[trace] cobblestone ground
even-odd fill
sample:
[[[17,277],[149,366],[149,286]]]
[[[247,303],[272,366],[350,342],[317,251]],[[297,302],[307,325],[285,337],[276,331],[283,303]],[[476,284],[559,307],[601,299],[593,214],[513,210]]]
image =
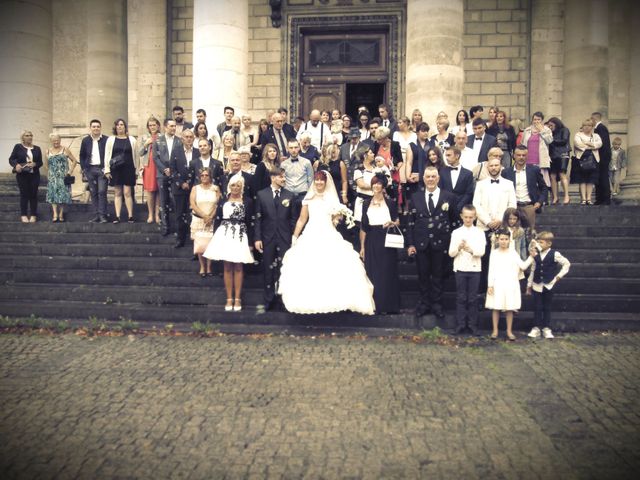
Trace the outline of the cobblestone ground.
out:
[[[640,334],[595,335],[583,334],[539,343],[495,344],[460,348],[395,340],[224,337],[209,339],[153,337],[87,339],[73,336],[0,336],[0,478],[150,478],[154,479],[285,478],[573,479],[633,479],[640,469]]]

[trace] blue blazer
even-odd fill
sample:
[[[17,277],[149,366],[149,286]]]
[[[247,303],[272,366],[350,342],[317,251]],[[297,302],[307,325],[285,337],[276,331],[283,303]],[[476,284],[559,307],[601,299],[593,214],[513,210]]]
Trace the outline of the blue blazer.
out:
[[[456,213],[460,213],[463,207],[468,204],[472,204],[475,187],[475,180],[471,171],[460,166],[459,165],[460,171],[455,188],[452,186],[451,171],[449,167],[446,166],[441,168],[439,173],[440,177],[439,185],[440,189],[452,193],[456,198]]]
[[[79,159],[82,170],[86,170],[90,165],[92,154],[93,144],[93,140],[91,135],[87,135],[82,139],[80,148]],[[104,168],[105,148],[107,140],[107,136],[103,135],[98,139],[98,144],[100,155],[100,168]]]
[[[532,202],[542,204],[546,197],[547,188],[540,169],[537,165],[526,165],[525,170],[527,181],[528,192]],[[515,187],[516,180],[514,167],[510,167],[503,170],[501,176],[511,181]]]

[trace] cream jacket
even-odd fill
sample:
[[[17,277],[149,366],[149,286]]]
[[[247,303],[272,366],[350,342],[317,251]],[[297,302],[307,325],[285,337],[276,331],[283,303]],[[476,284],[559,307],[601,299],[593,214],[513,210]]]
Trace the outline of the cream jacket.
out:
[[[104,173],[106,174],[110,173],[110,161],[112,157],[114,143],[116,138],[114,135],[108,137],[105,148],[105,162]],[[131,144],[133,158],[135,170],[138,171],[140,163],[140,153],[137,148],[137,143],[135,137],[129,136],[129,140]]]

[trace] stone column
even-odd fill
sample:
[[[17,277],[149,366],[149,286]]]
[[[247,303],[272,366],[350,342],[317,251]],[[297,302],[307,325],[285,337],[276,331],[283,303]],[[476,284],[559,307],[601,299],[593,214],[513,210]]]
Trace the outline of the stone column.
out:
[[[7,172],[11,170],[7,160],[15,144],[19,143],[22,130],[32,130],[35,144],[46,148],[50,142],[48,136],[52,130],[52,7],[51,0],[3,0],[0,18],[0,75],[0,157],[0,172]]]
[[[574,134],[584,119],[589,117],[592,112],[601,111],[606,122],[608,115],[609,84],[608,57],[609,32],[608,28],[609,6],[607,0],[566,0],[565,17],[565,34],[562,121]]]
[[[632,199],[636,201],[640,200],[640,49],[633,45],[629,50],[629,107],[628,132],[626,149],[628,160],[627,176],[623,182],[621,193],[623,199]],[[640,25],[640,4],[634,1],[631,10],[631,25],[634,26]]]
[[[167,68],[167,0],[137,0],[133,2],[127,2],[128,38],[129,104],[129,119],[131,124],[137,126],[137,135],[146,134],[146,121],[152,114],[162,123],[166,116]]]
[[[128,100],[127,81],[127,48],[126,25],[126,5],[125,0],[114,0],[110,1],[96,0],[87,0],[87,24],[88,28],[87,53],[87,122],[93,118],[101,119],[104,133],[109,133],[115,119],[119,117],[127,118],[127,104]]]
[[[211,125],[217,124],[223,116],[223,106],[228,105],[234,107],[237,113],[245,112],[247,107],[248,67],[248,42],[249,38],[248,19],[248,0],[194,0],[193,49],[193,111],[203,107],[211,119]]]
[[[408,0],[407,9],[406,90],[405,111],[410,112],[417,107],[421,110],[424,118],[434,131],[436,114],[440,111],[445,111],[453,123],[456,112],[462,107],[464,74],[463,65],[463,0],[450,0],[446,2],[439,0]]]

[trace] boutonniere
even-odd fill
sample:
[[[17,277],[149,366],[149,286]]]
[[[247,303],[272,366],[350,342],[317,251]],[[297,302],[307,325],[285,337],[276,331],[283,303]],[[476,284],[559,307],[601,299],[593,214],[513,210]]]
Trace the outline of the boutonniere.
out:
[[[289,206],[290,205],[290,201],[289,199],[285,199],[281,202],[282,204],[285,208]]]
[[[446,202],[442,204],[441,209],[444,212],[448,211],[449,207],[449,204],[450,203]]]

